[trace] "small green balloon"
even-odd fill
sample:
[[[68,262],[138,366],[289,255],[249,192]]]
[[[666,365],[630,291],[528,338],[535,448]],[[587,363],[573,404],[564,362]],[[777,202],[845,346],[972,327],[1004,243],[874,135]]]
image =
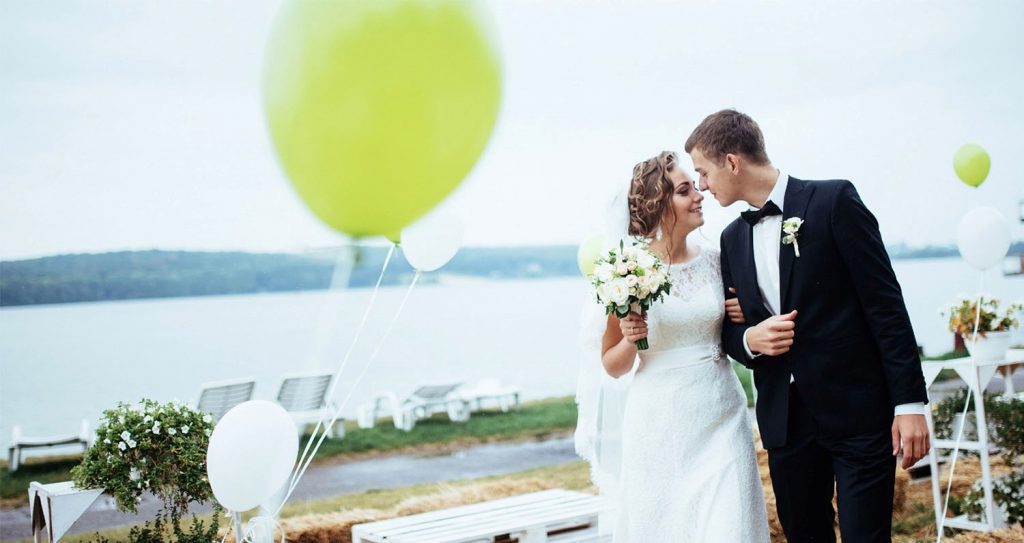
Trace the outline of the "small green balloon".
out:
[[[315,215],[330,227],[356,237],[393,235],[431,210],[461,183],[480,157],[495,126],[501,98],[501,66],[486,16],[475,3],[455,0],[292,0],[284,2],[267,45],[264,70],[264,104],[271,138],[283,168],[298,194]]]
[[[954,159],[954,168],[959,178],[968,185],[974,187],[979,187],[986,179],[990,169],[991,163],[990,157],[983,147],[977,144],[964,144],[956,153]]]
[[[600,256],[604,238],[600,235],[596,235],[587,239],[580,245],[577,255],[578,266],[581,273],[586,277],[590,276],[593,272],[596,265],[596,261]]]

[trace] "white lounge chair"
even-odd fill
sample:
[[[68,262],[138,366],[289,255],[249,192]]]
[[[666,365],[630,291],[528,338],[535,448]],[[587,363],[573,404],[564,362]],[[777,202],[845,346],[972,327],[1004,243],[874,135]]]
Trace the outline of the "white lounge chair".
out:
[[[358,423],[360,428],[373,428],[377,419],[386,413],[391,415],[395,427],[405,431],[411,431],[419,420],[427,419],[438,413],[447,413],[449,419],[455,422],[465,422],[469,420],[470,414],[468,403],[459,396],[457,391],[461,384],[455,383],[421,386],[404,400],[400,401],[393,392],[379,392],[373,401],[358,407]]]
[[[560,489],[555,489],[415,515],[353,526],[352,531],[353,543],[411,543],[416,542],[449,543],[515,541],[526,543],[568,543],[610,541],[610,537],[600,534],[598,524],[602,508],[601,497]]]
[[[255,378],[251,377],[211,382],[202,384],[199,399],[196,407],[199,411],[208,413],[217,421],[232,408],[239,404],[243,403],[252,399],[255,386]]]
[[[10,472],[17,471],[22,463],[22,455],[25,450],[39,448],[48,448],[75,445],[81,445],[84,451],[88,449],[92,441],[93,437],[89,430],[89,423],[88,419],[82,419],[80,429],[77,434],[67,434],[54,436],[38,437],[23,436],[21,426],[14,426],[12,430],[12,444],[9,448],[8,468]]]
[[[520,391],[517,387],[506,386],[496,379],[484,379],[474,384],[461,386],[456,393],[468,404],[472,413],[482,411],[485,407],[485,403],[490,403],[497,407],[503,412],[507,412],[520,406]]]
[[[326,396],[329,390],[335,372],[324,372],[308,372],[287,374],[282,377],[282,382],[277,396],[277,400],[293,418],[301,434],[307,425],[316,424],[323,418],[325,424],[330,421],[336,408],[333,402],[328,402]],[[345,434],[345,420],[339,417],[331,428],[326,428],[326,435],[330,438],[343,438]]]

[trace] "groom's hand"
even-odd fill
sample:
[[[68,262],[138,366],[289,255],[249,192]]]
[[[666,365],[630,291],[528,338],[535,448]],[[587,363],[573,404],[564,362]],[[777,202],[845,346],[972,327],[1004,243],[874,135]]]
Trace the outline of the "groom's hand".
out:
[[[930,436],[924,415],[910,414],[912,415],[896,415],[892,427],[892,434],[893,456],[897,456],[900,451],[902,442],[902,449],[904,454],[902,464],[903,469],[907,469],[929,453],[930,445]]]
[[[798,312],[794,310],[790,313],[783,315],[772,316],[748,330],[746,335],[747,345],[752,352],[770,356],[778,356],[789,351],[795,336],[795,319]]]

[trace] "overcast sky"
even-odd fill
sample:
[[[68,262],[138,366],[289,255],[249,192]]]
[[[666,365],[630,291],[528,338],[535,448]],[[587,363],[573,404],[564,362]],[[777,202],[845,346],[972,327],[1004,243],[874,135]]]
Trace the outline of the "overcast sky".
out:
[[[1024,71],[1022,67],[1024,2],[759,2],[610,2],[552,0],[491,2],[504,64],[504,98],[497,130],[472,174],[444,206],[465,218],[469,245],[576,243],[594,230],[594,214],[614,188],[628,181],[633,164],[664,149],[680,151],[689,132],[707,114],[728,106],[749,113],[762,125],[773,162],[795,177],[851,179],[879,218],[887,243],[953,244],[958,219],[975,204],[995,205],[1014,222],[1014,238],[1024,239],[1017,206],[1024,197]],[[228,2],[70,2],[0,1],[0,259],[12,259],[52,254],[152,248],[211,250],[296,251],[339,244],[342,238],[316,221],[295,195],[278,166],[265,127],[259,86],[263,47],[279,2],[268,0]],[[966,141],[983,144],[994,158],[987,184],[975,191],[958,182],[951,167],[953,152]],[[705,236],[712,239],[741,209],[708,204]]]

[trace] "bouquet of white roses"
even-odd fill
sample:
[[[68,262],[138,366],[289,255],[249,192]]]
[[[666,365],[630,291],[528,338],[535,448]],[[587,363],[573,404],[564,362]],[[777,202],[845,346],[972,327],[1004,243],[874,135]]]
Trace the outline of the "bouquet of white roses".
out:
[[[622,240],[617,247],[613,247],[595,261],[595,268],[589,278],[595,289],[597,303],[604,306],[606,315],[613,312],[620,318],[625,318],[632,310],[643,315],[657,301],[670,292],[670,285],[664,263],[648,249],[644,243],[635,240],[628,248]],[[647,338],[643,338],[636,343],[639,350],[644,350],[648,348]]]

